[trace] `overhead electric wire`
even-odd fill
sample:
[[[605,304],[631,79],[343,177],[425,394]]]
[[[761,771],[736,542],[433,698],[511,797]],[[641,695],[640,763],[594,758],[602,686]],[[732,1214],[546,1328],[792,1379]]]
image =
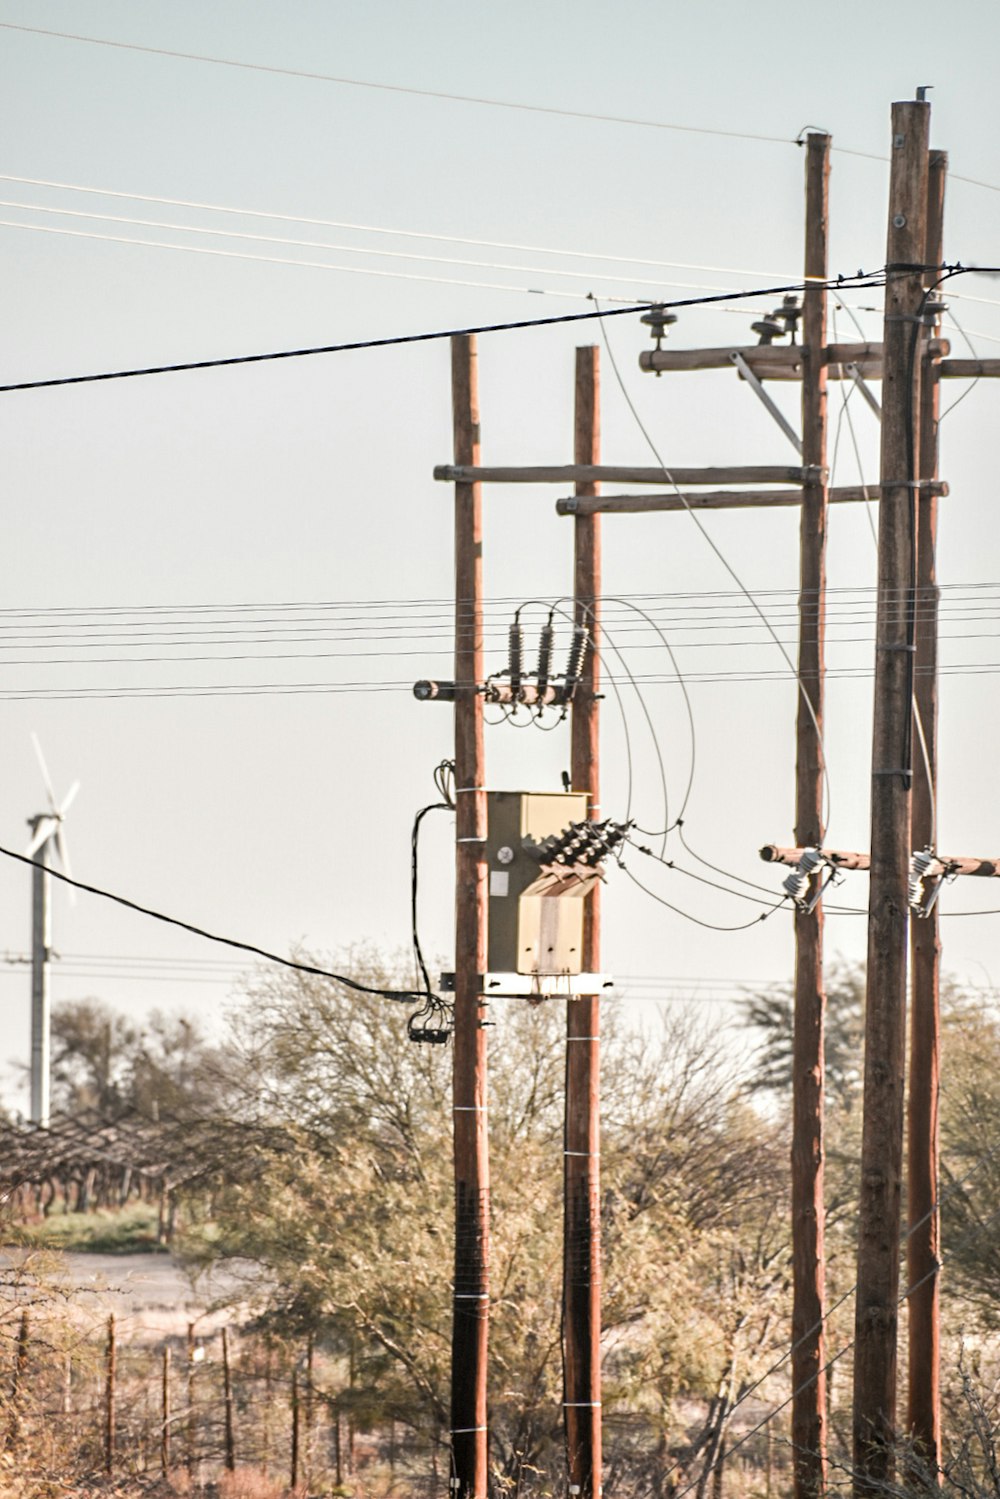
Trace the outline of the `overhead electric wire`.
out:
[[[0,28],[28,34],[162,57],[335,85],[563,118],[713,137],[802,147],[807,126],[795,137],[777,136],[756,132],[740,131],[600,113],[401,85],[261,63],[153,46],[10,22],[0,22]],[[841,154],[885,164],[888,158],[878,153],[834,145],[831,149]],[[984,180],[951,172],[948,179],[1000,193],[1000,187]]]
[[[551,295],[580,300],[588,300],[588,293],[551,288],[522,286],[360,266],[343,265],[291,257],[256,255],[231,249],[160,241],[52,225],[32,224],[0,219],[0,227],[125,245],[140,248],[170,250],[219,258],[233,258],[246,262],[280,265],[443,285],[512,292],[529,295]],[[141,370],[133,373],[162,373],[164,370]],[[226,363],[248,362],[230,360]],[[384,254],[391,252],[370,252]]]
[[[276,75],[363,89],[539,114],[733,139],[743,139],[786,145],[799,144],[792,139],[749,132],[701,127],[576,110],[364,80],[312,71],[230,59],[217,56],[156,47],[1,21],[0,28],[99,46]]]
[[[304,974],[330,979],[356,992],[385,998],[403,1003],[421,1001],[425,996],[413,990],[394,990],[362,983],[343,974],[287,958],[247,942],[214,934],[201,927],[138,903],[128,898],[81,881],[49,865],[46,872],[53,878],[75,889],[110,901],[136,913],[180,929],[207,941],[250,954],[261,959]],[[39,867],[35,859],[0,845],[0,855],[33,869]]]
[[[598,320],[603,324],[610,317],[636,315],[662,303],[648,302],[623,307],[605,308],[596,307],[592,311],[468,326],[261,353],[129,368],[88,374],[0,384],[0,394],[4,393],[243,365],[436,341],[456,337]],[[693,298],[671,299],[670,307],[714,305],[723,302],[776,296],[802,290],[802,282],[791,285],[717,293]],[[837,278],[828,287],[884,285],[884,272]],[[374,272],[380,275],[395,275],[390,272]]]
[[[687,920],[701,927],[720,932],[732,932],[743,931],[760,924],[786,903],[787,897],[783,896],[769,908],[756,917],[752,921],[731,926],[712,923],[683,910],[660,896],[643,884],[625,864],[619,860],[619,866],[632,882],[642,891],[660,904]]]
[[[68,217],[90,219],[126,226],[161,229],[175,232],[299,248],[303,248],[487,270],[549,275],[594,282],[594,271],[568,270],[554,266],[542,267],[506,262],[495,262],[399,249],[384,249],[275,236],[252,232],[178,223],[0,199],[0,207]],[[619,284],[640,285],[649,290],[654,278],[631,276],[612,271],[601,275]],[[661,284],[684,289],[724,291],[726,287],[674,281]],[[57,231],[43,225],[25,224],[11,225],[9,221],[0,220],[7,227],[70,233],[68,229]],[[165,248],[161,242],[115,238],[115,242]],[[328,266],[334,270],[347,270],[376,274],[363,267]],[[278,263],[316,267],[314,262],[281,259]],[[761,272],[734,271],[734,275],[767,275]],[[546,288],[546,294],[569,295],[556,289]],[[407,276],[407,279],[437,279],[433,278]],[[191,249],[196,247],[177,245],[177,249]],[[522,291],[526,288],[508,288],[503,289]]]
[[[726,894],[751,902],[759,906],[767,904],[756,896],[752,896],[718,883],[685,869],[674,861],[657,854],[651,849],[637,843],[634,839],[628,838],[626,842],[638,852],[650,857],[667,869]],[[773,899],[775,892],[769,890],[765,892]],[[728,876],[728,871],[717,871]],[[764,891],[766,887],[756,887]]]
[[[621,374],[603,321],[601,332],[618,385],[629,409],[656,461],[663,470],[666,481],[681,500],[686,511],[717,558],[756,610],[795,678],[801,698],[809,712],[820,749],[826,804],[825,826],[829,826],[831,802],[829,775],[823,735],[814,709],[801,677],[755,598],[706,528],[684,492],[674,481],[659,452],[657,446],[641,418]]]
[[[656,269],[693,270],[716,274],[791,279],[791,275],[783,272],[659,260],[594,251],[486,239],[338,220],[138,193],[0,173],[0,181],[125,200],[249,218],[262,219],[400,238],[408,238],[482,248],[647,266]],[[13,207],[50,212],[65,212],[52,207],[33,204],[6,204]],[[165,226],[183,230],[192,226],[171,225]],[[199,232],[220,233],[224,232],[202,228]],[[83,216],[107,218],[111,216],[99,214]],[[244,237],[263,238],[267,236],[251,235]],[[360,253],[365,253],[365,247],[357,247]],[[121,222],[143,222],[125,219]]]

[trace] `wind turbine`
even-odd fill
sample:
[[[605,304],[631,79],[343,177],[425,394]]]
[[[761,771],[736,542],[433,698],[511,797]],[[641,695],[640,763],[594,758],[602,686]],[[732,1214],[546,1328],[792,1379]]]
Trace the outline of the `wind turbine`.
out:
[[[79,789],[79,782],[74,782],[61,803],[57,804],[45,761],[37,736],[31,735],[50,809],[27,820],[32,834],[25,853],[35,862],[32,874],[32,950],[30,1116],[33,1123],[48,1128],[50,1111],[50,1018],[49,963],[51,955],[50,866],[54,852],[66,873],[70,872],[62,825],[66,814]]]

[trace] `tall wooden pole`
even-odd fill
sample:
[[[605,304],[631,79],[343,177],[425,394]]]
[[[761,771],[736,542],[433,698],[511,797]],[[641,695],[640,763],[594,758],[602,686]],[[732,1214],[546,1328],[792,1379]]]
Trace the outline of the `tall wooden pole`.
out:
[[[922,309],[926,225],[929,104],[911,101],[893,104],[885,319],[871,812],[871,854],[863,1122],[854,1372],[854,1484],[859,1495],[873,1492],[892,1475],[895,1422],[905,1060],[904,1056],[912,767],[913,611],[916,558],[920,364],[916,318]]]
[[[185,1467],[189,1478],[193,1475],[195,1464],[194,1448],[195,1430],[194,1391],[195,1365],[195,1344],[194,1323],[189,1322],[187,1328],[186,1353],[186,1392],[187,1406],[185,1422]]]
[[[224,1430],[225,1452],[224,1462],[226,1470],[235,1472],[235,1451],[233,1397],[229,1346],[227,1328],[222,1328],[222,1353],[224,1396]]]
[[[161,1385],[162,1407],[162,1422],[160,1451],[162,1476],[167,1479],[170,1469],[170,1430],[171,1416],[170,1393],[170,1347],[166,1344],[162,1351]]]
[[[907,1278],[913,1289],[909,1298],[909,1397],[907,1426],[925,1464],[936,1474],[939,1470],[941,1433],[940,1392],[939,1289],[940,1222],[938,1213],[940,1012],[939,995],[941,944],[937,903],[928,917],[911,922],[912,995],[908,1119],[908,1205]],[[920,625],[916,642],[915,706],[926,750],[926,767],[922,751],[915,766],[912,813],[912,838],[914,850],[936,843],[936,815],[938,743],[937,636],[939,592],[936,579],[937,498],[921,495],[918,508],[917,596]],[[934,367],[925,363],[921,391],[920,438],[920,478],[938,477],[939,385]],[[947,154],[932,150],[929,160],[926,263],[942,264],[944,195],[947,169]]]
[[[291,1374],[291,1441],[290,1464],[290,1488],[293,1493],[298,1489],[300,1462],[300,1403],[298,1383],[298,1370],[297,1363],[293,1362]]]
[[[485,858],[486,813],[483,699],[476,689],[483,679],[483,583],[481,486],[477,483],[455,484],[455,666],[456,910],[453,1117],[455,1192],[455,1242],[451,1406],[452,1471],[457,1499],[485,1499],[487,1484],[487,1413],[486,1390],[488,1327],[489,1187],[486,1032],[482,1025],[482,976],[486,969],[487,869]],[[456,336],[451,343],[454,450],[456,465],[479,465],[480,443],[476,344],[473,336]]]
[[[105,1471],[109,1475],[113,1472],[116,1446],[116,1330],[114,1313],[109,1315],[107,1327],[105,1425]]]
[[[825,1491],[826,1472],[824,1183],[824,1040],[823,909],[820,901],[811,912],[799,908],[795,914],[795,988],[793,1046],[792,1224],[793,1260],[792,1355],[792,1441],[796,1499],[815,1499]],[[799,681],[796,744],[796,844],[821,847],[825,835],[823,742],[826,560],[828,492],[825,482],[812,482],[803,487],[800,528]],[[805,270],[802,402],[803,464],[825,471],[827,438],[826,291],[808,280],[827,280],[830,137],[819,132],[807,135]]]
[[[600,1002],[596,995],[567,1001],[566,1087],[565,1092],[563,1325],[565,1431],[570,1492],[578,1491],[586,1499],[597,1499],[601,1491],[601,1307],[599,1118]],[[599,640],[601,576],[601,516],[588,514],[574,521],[574,588],[576,621],[591,630],[591,643],[573,702],[571,732],[571,769],[573,789],[588,793],[588,817],[600,817],[599,758]],[[593,346],[576,349],[575,463],[596,464],[600,462],[599,348]],[[586,898],[582,960],[585,973],[600,969],[600,892],[596,887]],[[595,495],[598,485],[577,484],[576,494]]]

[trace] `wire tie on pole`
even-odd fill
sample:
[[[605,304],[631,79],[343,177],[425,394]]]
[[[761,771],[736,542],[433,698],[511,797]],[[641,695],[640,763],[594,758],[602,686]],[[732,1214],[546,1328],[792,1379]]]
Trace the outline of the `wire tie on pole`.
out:
[[[488,1293],[463,1293],[453,1292],[454,1299],[489,1299]]]
[[[485,1426],[475,1426],[477,1427],[451,1429],[450,1435],[468,1434],[473,1433],[484,1432],[489,1429]]]
[[[563,1408],[589,1408],[594,1409],[602,1407],[602,1402],[566,1402],[562,1402]]]
[[[466,787],[458,787],[454,788],[456,793],[469,792],[485,792],[488,788],[480,786],[470,786]]]
[[[487,1107],[486,1105],[465,1105],[461,1106],[453,1106],[452,1112],[469,1111],[481,1111],[485,1112]]]
[[[470,844],[483,844],[488,840],[483,836],[469,836],[456,839],[456,843],[463,844],[469,843]]]
[[[890,643],[886,644],[878,644],[876,648],[880,651],[887,652],[892,652],[915,653],[917,648],[915,644],[901,643]]]
[[[570,1042],[596,1041],[600,1040],[600,1036],[567,1036],[565,1041]]]
[[[564,1156],[587,1158],[595,1158],[599,1157],[600,1151],[591,1152],[564,1150],[563,1152]]]

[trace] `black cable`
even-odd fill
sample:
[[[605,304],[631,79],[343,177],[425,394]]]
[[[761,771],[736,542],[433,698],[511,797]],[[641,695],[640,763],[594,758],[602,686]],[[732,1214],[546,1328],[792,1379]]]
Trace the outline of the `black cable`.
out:
[[[13,392],[259,363],[419,343],[475,334],[517,330],[641,313],[666,304],[659,300],[625,307],[466,327],[256,354],[116,370],[98,373],[0,384],[0,394]],[[744,291],[737,291],[670,301],[670,307],[684,307],[802,292],[804,284],[791,285]],[[884,284],[882,271],[838,278],[825,284],[825,289],[880,287]]]
[[[630,846],[640,853],[650,857],[667,869],[734,897],[744,899],[760,906],[767,905],[768,909],[773,909],[773,897],[775,892],[769,890],[765,892],[772,898],[770,902],[764,902],[757,896],[750,895],[713,881],[680,866],[673,861],[655,853],[652,849],[630,838],[626,840]],[[765,887],[753,887],[763,890]]]
[[[402,1003],[424,1000],[425,996],[414,990],[392,990],[376,986],[369,986],[342,974],[286,958],[252,944],[211,933],[193,924],[144,906],[125,897],[78,880],[52,867],[47,867],[47,873],[52,877],[76,889],[111,901],[137,913],[181,929],[211,942],[246,952],[289,969],[311,975],[330,979],[356,992],[374,995]],[[34,859],[1,846],[0,854],[33,868],[39,867]]]
[[[745,930],[766,920],[785,903],[788,897],[784,897],[751,921],[733,926],[726,926],[708,922],[680,909],[658,895],[643,884],[623,862],[619,861],[619,866],[635,885],[660,904],[682,917],[700,926],[711,930],[723,932],[732,932]]]

